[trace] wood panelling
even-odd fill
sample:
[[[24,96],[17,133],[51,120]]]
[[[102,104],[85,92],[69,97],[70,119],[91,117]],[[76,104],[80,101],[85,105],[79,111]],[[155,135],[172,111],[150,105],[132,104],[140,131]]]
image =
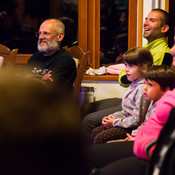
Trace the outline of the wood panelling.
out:
[[[169,0],[165,0],[165,11],[169,12]]]
[[[141,47],[142,45],[142,40],[143,36],[142,32],[143,28],[143,0],[139,0],[138,9],[139,7],[138,18],[138,46]]]
[[[129,15],[128,20],[129,18],[128,29],[128,49],[133,48],[131,47],[136,47],[137,31],[137,0],[129,0]]]
[[[26,64],[28,60],[32,55],[33,54],[17,54],[16,60],[15,61],[14,68],[21,68]],[[8,60],[6,59],[4,59],[3,65],[6,65]]]
[[[84,75],[83,80],[118,80],[118,75]]]
[[[78,42],[80,47],[85,51],[91,50],[90,51],[90,67],[95,68],[99,68],[100,64],[100,0],[79,0],[78,3]]]
[[[100,0],[89,0],[88,3],[88,37],[88,50],[92,51],[91,52],[91,67],[95,69],[100,67]]]
[[[78,0],[78,45],[84,50],[82,51],[86,51],[88,50],[87,46],[88,42],[88,26],[87,28],[88,24],[88,0]]]

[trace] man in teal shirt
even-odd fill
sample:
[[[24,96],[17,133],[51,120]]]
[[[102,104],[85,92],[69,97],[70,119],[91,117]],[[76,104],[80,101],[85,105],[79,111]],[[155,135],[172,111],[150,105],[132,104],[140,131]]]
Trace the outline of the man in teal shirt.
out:
[[[144,30],[143,37],[147,39],[148,42],[143,46],[147,48],[148,48],[153,56],[153,61],[154,65],[158,65],[165,64],[169,66],[171,66],[172,61],[172,57],[170,53],[170,49],[166,41],[166,38],[168,34],[169,28],[169,14],[165,11],[161,9],[153,9],[147,16],[145,19],[144,26]],[[119,84],[125,87],[129,86],[131,84],[130,83],[127,79],[125,71],[123,69],[119,75]]]

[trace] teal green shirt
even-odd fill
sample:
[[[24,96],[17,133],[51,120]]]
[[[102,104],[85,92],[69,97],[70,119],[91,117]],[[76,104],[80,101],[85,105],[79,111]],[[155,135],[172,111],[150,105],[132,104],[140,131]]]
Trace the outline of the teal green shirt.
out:
[[[165,53],[169,53],[170,55],[170,48],[169,48],[165,37],[161,38],[160,38],[156,40],[155,40],[149,44],[147,43],[142,47],[145,47],[150,50],[151,53],[153,57],[153,64],[156,65],[161,65],[164,59]],[[125,75],[126,77],[125,69],[121,71],[119,75],[119,79],[118,80],[120,85],[124,87],[128,87],[130,84],[131,83],[126,83],[122,81],[122,77],[123,79]]]

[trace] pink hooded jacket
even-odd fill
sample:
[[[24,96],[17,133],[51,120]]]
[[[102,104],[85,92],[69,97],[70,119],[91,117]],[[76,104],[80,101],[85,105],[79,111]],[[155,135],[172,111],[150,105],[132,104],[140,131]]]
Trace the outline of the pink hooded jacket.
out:
[[[145,124],[141,126],[137,134],[136,135],[134,143],[134,153],[137,157],[148,160],[151,156],[155,148],[157,140],[161,131],[167,120],[169,116],[171,110],[175,105],[175,89],[171,90],[173,91],[167,91],[161,98],[157,103],[155,110],[148,119],[145,123]]]

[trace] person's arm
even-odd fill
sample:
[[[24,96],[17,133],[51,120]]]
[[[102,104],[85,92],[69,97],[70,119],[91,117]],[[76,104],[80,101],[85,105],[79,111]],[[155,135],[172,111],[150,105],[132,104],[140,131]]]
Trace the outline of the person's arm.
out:
[[[126,116],[127,112],[124,117],[115,119],[113,123],[113,126],[116,127],[131,128],[138,127],[139,122],[140,118],[140,106],[142,94],[142,90],[141,86],[136,87],[138,88],[136,93],[132,100],[133,100],[133,103],[135,103],[135,104],[129,103],[127,107],[130,112],[130,116]],[[117,115],[119,114],[115,113],[114,112],[113,117],[117,117]]]
[[[161,97],[161,98],[158,102],[155,108],[155,110],[148,119],[145,123],[145,124],[141,126],[137,134],[134,142],[134,154],[138,157],[144,159],[149,159],[152,155],[153,152],[155,148],[155,145],[161,131],[169,116],[169,114],[173,106],[175,106],[175,98],[173,94],[175,91],[170,91],[167,93],[165,93],[165,95]]]
[[[128,136],[123,140],[126,141],[134,141],[135,138],[128,133],[126,135]]]
[[[52,72],[52,76],[53,80],[57,82],[58,80],[58,84],[62,83],[63,87],[65,86],[67,87],[71,87],[72,89],[73,85],[76,75],[76,65],[74,60],[70,55],[69,53],[65,52],[56,59],[55,60],[52,64],[51,67]]]
[[[133,114],[135,114],[136,115],[132,115],[127,117],[119,118],[121,119],[117,118],[115,121],[114,119],[113,126],[116,127],[130,128],[134,128],[138,126],[139,118],[139,116],[137,112]],[[135,109],[134,111],[136,111]]]
[[[173,56],[169,53],[165,53],[162,64],[167,65],[168,65],[170,68],[173,60]]]
[[[49,72],[45,74],[41,79],[42,80],[47,81],[48,80],[52,82],[54,81],[52,77],[51,71],[52,73],[51,69],[50,71],[47,71]]]

